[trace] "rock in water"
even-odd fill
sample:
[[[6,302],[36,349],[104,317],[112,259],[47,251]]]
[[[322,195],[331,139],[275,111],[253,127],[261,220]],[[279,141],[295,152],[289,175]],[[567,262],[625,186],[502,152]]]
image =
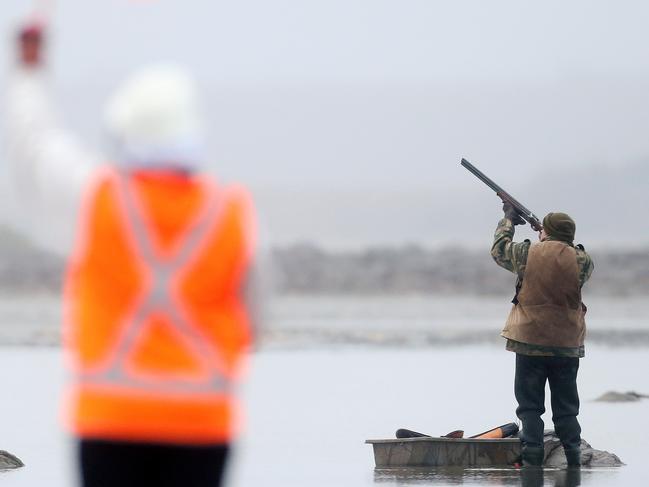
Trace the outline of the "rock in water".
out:
[[[7,470],[19,468],[24,466],[23,462],[18,458],[10,453],[2,450],[0,450],[0,470]]]
[[[610,391],[605,393],[605,394],[594,400],[600,402],[632,402],[639,401],[640,399],[649,397],[649,396],[642,394],[637,393],[633,391],[623,393],[615,391]]]
[[[594,467],[611,467],[624,465],[617,455],[604,451],[595,449],[588,443],[582,439],[581,444],[581,458],[583,466]],[[565,454],[559,438],[553,430],[545,430],[544,439],[545,456],[544,465],[551,466],[562,467],[567,465]]]

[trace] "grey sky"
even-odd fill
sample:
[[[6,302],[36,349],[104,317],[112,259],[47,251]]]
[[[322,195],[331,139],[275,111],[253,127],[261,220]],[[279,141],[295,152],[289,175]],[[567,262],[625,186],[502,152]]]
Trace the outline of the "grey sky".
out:
[[[102,144],[100,118],[103,100],[118,81],[133,68],[145,62],[172,59],[193,69],[205,92],[205,109],[210,129],[210,158],[219,174],[249,182],[256,190],[276,240],[312,239],[332,244],[413,241],[432,243],[456,240],[461,229],[441,223],[453,188],[470,201],[495,207],[483,217],[498,216],[498,202],[485,198],[484,189],[457,165],[464,155],[513,192],[527,190],[535,180],[565,171],[575,178],[575,200],[582,200],[579,182],[582,171],[594,165],[613,172],[649,160],[649,3],[624,1],[344,0],[239,0],[235,1],[125,0],[57,0],[54,9],[51,58],[60,99],[69,123],[95,144]],[[616,189],[629,203],[649,210],[647,196],[634,189],[639,181],[620,172]],[[0,19],[4,33],[30,9],[31,1],[4,0]],[[649,229],[630,223],[628,240],[649,242]],[[608,211],[600,200],[572,205],[581,213]],[[385,214],[398,219],[398,230],[386,232]],[[535,202],[540,213],[557,208],[541,197]],[[572,195],[554,195],[569,208]],[[467,231],[462,241],[473,242],[477,238]],[[470,205],[460,210],[467,219]],[[492,221],[479,225],[490,230]]]
[[[102,69],[112,74],[160,56],[183,60],[193,67],[203,79],[252,82],[311,80],[360,81],[457,81],[465,77],[471,80],[554,79],[577,75],[649,75],[646,25],[649,18],[649,6],[643,1],[606,1],[444,0],[240,0],[236,1],[156,0],[49,0],[55,5],[54,14],[57,39],[57,63],[69,78],[96,76],[98,59]],[[32,2],[27,1],[3,0],[3,8],[12,20]]]

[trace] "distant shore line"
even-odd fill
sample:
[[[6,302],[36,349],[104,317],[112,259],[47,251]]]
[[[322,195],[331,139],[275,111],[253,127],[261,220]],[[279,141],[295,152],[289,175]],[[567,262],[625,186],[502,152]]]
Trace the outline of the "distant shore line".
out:
[[[262,332],[257,347],[263,349],[293,350],[331,348],[351,348],[355,347],[374,348],[432,348],[478,346],[497,346],[503,344],[503,339],[496,330],[469,330],[456,332],[417,330],[413,331],[387,330],[344,330],[324,328],[312,329],[273,328]],[[613,348],[642,349],[649,348],[649,330],[598,330],[588,331],[586,348],[593,345]],[[0,331],[0,347],[61,347],[61,330],[45,327],[28,333],[8,333],[4,330]]]
[[[484,296],[499,296],[511,291],[514,285],[514,276],[495,265],[487,251],[470,250],[457,247],[431,249],[416,245],[388,247],[373,247],[360,250],[327,250],[314,244],[303,243],[273,248],[264,260],[263,271],[268,277],[268,285],[276,294],[333,295],[401,295],[406,294],[441,295],[458,294]],[[8,231],[0,229],[0,237],[6,237],[0,248],[0,293],[60,292],[65,264],[60,257],[35,249],[15,235],[6,235]],[[649,248],[642,250],[592,251],[596,270],[585,288],[586,294],[596,296],[627,297],[649,295]]]

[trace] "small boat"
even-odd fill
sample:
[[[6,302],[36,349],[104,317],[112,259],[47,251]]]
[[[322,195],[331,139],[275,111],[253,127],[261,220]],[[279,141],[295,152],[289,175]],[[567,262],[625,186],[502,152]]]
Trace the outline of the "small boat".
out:
[[[511,466],[520,460],[521,452],[521,444],[518,437],[514,437],[518,432],[518,426],[513,423],[509,423],[468,438],[463,438],[464,432],[459,429],[441,437],[433,437],[406,429],[397,430],[395,439],[369,440],[364,442],[373,446],[376,468],[427,467],[453,466],[468,467],[498,467]]]
[[[520,459],[521,451],[521,444],[518,438],[479,439],[469,438],[424,437],[407,438],[366,440],[365,444],[371,444],[373,448],[376,468],[419,467],[454,466],[471,467],[488,467],[511,466]]]

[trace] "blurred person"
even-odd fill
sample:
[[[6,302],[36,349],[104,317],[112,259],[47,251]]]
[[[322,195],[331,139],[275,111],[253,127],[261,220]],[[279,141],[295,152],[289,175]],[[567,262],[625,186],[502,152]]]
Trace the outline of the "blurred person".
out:
[[[516,225],[525,223],[510,203],[504,203],[503,209],[505,216],[498,224],[490,253],[497,264],[517,275],[516,295],[513,300],[513,307],[501,335],[507,339],[506,349],[516,354],[515,395],[518,403],[517,414],[522,423],[522,462],[529,467],[543,465],[544,452],[542,415],[545,411],[545,383],[549,381],[554,426],[563,446],[569,466],[580,466],[581,427],[577,419],[579,408],[577,377],[580,358],[584,356],[585,318],[586,307],[582,304],[581,289],[593,272],[593,262],[582,245],[573,245],[576,227],[571,217],[564,213],[549,213],[544,219],[538,242],[533,244],[528,240],[518,243],[512,241]]]
[[[220,486],[230,446],[237,433],[237,403],[233,389],[254,334],[252,303],[255,226],[252,201],[243,187],[222,185],[199,171],[202,158],[201,124],[193,80],[183,69],[165,64],[139,70],[121,86],[107,104],[105,123],[114,147],[114,164],[85,147],[59,123],[47,90],[43,55],[44,31],[39,25],[23,27],[18,37],[17,67],[10,84],[6,125],[21,227],[40,243],[70,254],[65,280],[65,310],[64,343],[74,377],[68,395],[67,422],[78,443],[78,458],[83,486]]]

